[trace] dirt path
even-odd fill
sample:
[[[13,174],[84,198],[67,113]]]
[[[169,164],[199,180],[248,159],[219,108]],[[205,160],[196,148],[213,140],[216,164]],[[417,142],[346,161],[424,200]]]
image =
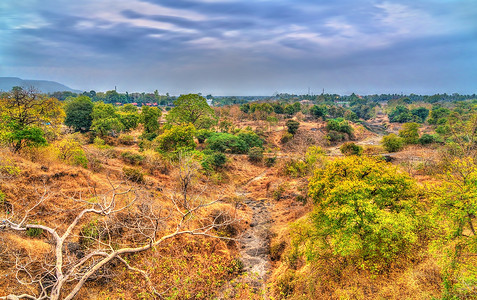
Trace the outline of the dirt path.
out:
[[[270,239],[271,213],[272,205],[267,199],[255,199],[249,196],[251,194],[247,189],[248,185],[265,177],[265,171],[263,173],[251,179],[237,189],[236,195],[244,199],[243,202],[250,210],[252,215],[249,227],[244,233],[239,240],[239,247],[240,259],[243,265],[243,275],[239,278],[230,283],[223,295],[220,299],[228,299],[237,297],[235,288],[240,285],[240,289],[246,287],[251,292],[261,299],[268,299],[266,295],[266,283],[271,266],[269,255]]]

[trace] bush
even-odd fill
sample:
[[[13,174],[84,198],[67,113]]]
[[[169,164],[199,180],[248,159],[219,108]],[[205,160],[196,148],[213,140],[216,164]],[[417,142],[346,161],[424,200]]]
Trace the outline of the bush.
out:
[[[363,147],[362,147],[351,142],[347,142],[349,143],[344,143],[340,148],[341,153],[345,155],[346,156],[355,155],[360,156],[363,152]]]
[[[215,152],[210,155],[207,155],[201,164],[203,169],[210,171],[213,169],[216,170],[223,167],[226,163],[227,159],[225,154]]]
[[[197,139],[199,143],[200,144],[204,143],[206,139],[210,137],[210,136],[214,133],[206,129],[201,129],[197,131],[196,136]]]
[[[337,118],[339,119],[331,119],[327,121],[326,129],[330,132],[332,131],[344,133],[351,135],[353,131],[353,129],[349,123],[345,120],[341,118]]]
[[[261,162],[263,159],[263,149],[259,147],[253,147],[249,149],[248,156],[249,160],[256,163]]]
[[[134,137],[130,135],[125,134],[121,134],[118,139],[120,144],[127,145],[133,145],[134,143]]]
[[[295,135],[298,130],[300,123],[294,120],[289,120],[286,122],[287,130],[290,134]]]
[[[245,131],[247,132],[241,132],[237,134],[237,137],[245,142],[249,148],[256,147],[262,148],[263,146],[263,141],[256,133],[249,131]]]
[[[418,140],[418,141],[421,145],[425,145],[435,143],[436,141],[436,137],[433,135],[427,134],[423,134]]]
[[[412,254],[420,232],[425,230],[424,220],[420,219],[418,208],[419,189],[415,181],[406,174],[398,171],[394,166],[378,159],[354,156],[330,162],[327,167],[316,172],[309,183],[309,195],[313,200],[315,207],[309,218],[302,225],[309,226],[304,236],[313,237],[313,241],[304,241],[307,255],[311,258],[319,258],[322,250],[328,248],[336,255],[353,260],[363,268],[379,272],[389,269],[389,264],[393,263],[397,257]]]
[[[265,164],[267,167],[271,167],[276,163],[277,157],[275,156],[273,157],[266,157],[265,160]]]
[[[407,123],[403,124],[402,128],[399,132],[399,136],[403,138],[405,144],[416,144],[418,143],[419,135],[418,128],[419,130],[420,125],[414,122],[410,123]]]
[[[237,136],[227,133],[213,133],[207,140],[207,144],[208,148],[215,151],[225,153],[223,152],[228,152],[232,153],[241,154],[247,153],[249,148],[246,142]]]
[[[390,134],[388,135],[383,137],[382,141],[381,142],[386,151],[391,152],[395,152],[399,151],[403,148],[404,144],[404,139],[394,134]]]
[[[34,238],[38,237],[43,233],[43,229],[39,228],[27,228],[26,233],[27,236]],[[35,222],[34,224],[36,224]]]
[[[339,132],[332,130],[328,132],[328,133],[325,137],[328,141],[332,142],[336,142],[343,141],[346,139],[345,135]]]
[[[133,165],[138,165],[142,163],[144,161],[145,157],[137,153],[130,152],[126,151],[121,154],[122,159],[127,163]]]
[[[175,151],[180,149],[191,150],[195,149],[196,145],[194,141],[195,127],[191,124],[187,125],[183,125],[173,126],[169,129],[166,129],[163,134],[157,137],[153,142],[157,144],[156,151],[161,152],[166,152]]]
[[[138,183],[144,183],[144,175],[141,169],[137,168],[123,167],[123,174],[126,180]]]
[[[286,144],[288,142],[293,139],[293,135],[291,133],[287,132],[281,137],[280,141],[282,144]]]

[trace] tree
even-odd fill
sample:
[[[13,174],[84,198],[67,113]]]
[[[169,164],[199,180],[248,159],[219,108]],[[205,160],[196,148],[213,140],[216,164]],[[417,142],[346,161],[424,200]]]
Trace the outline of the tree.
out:
[[[66,114],[65,125],[72,127],[76,131],[85,132],[89,131],[92,124],[92,115],[94,105],[90,98],[86,96],[79,96],[76,98],[69,98],[66,103]]]
[[[125,128],[120,118],[121,117],[116,108],[111,104],[106,104],[102,102],[99,102],[94,105],[92,115],[93,119],[91,129],[101,136],[105,136],[110,135],[115,136]]]
[[[213,109],[207,104],[207,100],[203,97],[197,94],[189,94],[187,95],[182,95],[174,101],[175,107],[167,114],[166,119],[169,123],[177,125],[190,123],[194,125],[197,129],[209,128],[216,123],[215,115]]]
[[[354,260],[366,267],[376,271],[382,270],[398,256],[407,254],[417,240],[419,227],[417,204],[418,188],[415,182],[406,174],[400,172],[393,166],[381,160],[368,157],[351,156],[343,159],[332,161],[323,169],[317,171],[310,181],[309,186],[309,194],[315,205],[310,217],[313,226],[307,250],[314,256],[320,256],[320,247],[328,248],[336,255]]]
[[[300,123],[294,120],[289,120],[286,122],[287,130],[290,134],[295,135],[298,130]]]
[[[383,135],[383,137],[381,142],[386,151],[391,152],[397,152],[401,150],[403,148],[404,144],[404,139],[392,133],[384,137]]]
[[[440,176],[441,182],[437,185],[431,186],[432,212],[439,234],[438,239],[433,242],[437,250],[446,257],[442,260],[444,267],[445,292],[451,295],[447,298],[473,298],[475,291],[466,287],[474,286],[477,279],[474,256],[477,250],[476,220],[477,212],[477,168],[474,159],[469,157],[459,159],[455,159],[446,166],[445,173]]]
[[[310,113],[316,118],[320,118],[320,117],[324,119],[326,117],[328,110],[326,106],[327,105],[323,105],[317,106],[319,105],[315,105],[310,109]]]
[[[61,104],[57,99],[48,97],[40,94],[33,90],[25,90],[19,87],[14,87],[11,92],[2,94],[0,98],[0,137],[9,144],[14,152],[16,152],[27,146],[36,146],[46,144],[45,131],[55,131],[57,126],[61,124],[64,117],[64,111]]]
[[[196,145],[194,141],[194,138],[196,130],[192,123],[187,125],[177,126],[173,126],[169,129],[166,129],[163,134],[159,135],[154,141],[157,145],[156,150],[162,152],[168,152],[180,150],[185,150],[187,151],[195,149]]]
[[[110,182],[110,190],[102,194],[93,193],[69,199],[73,213],[65,220],[57,225],[36,224],[32,219],[41,211],[40,206],[53,196],[51,191],[45,186],[39,199],[28,206],[24,203],[14,203],[13,214],[0,216],[0,227],[3,241],[7,233],[15,232],[20,240],[30,241],[29,236],[48,235],[51,251],[46,252],[39,257],[16,255],[23,252],[16,250],[16,243],[7,244],[11,251],[9,256],[2,254],[1,267],[8,266],[26,292],[21,295],[8,295],[0,299],[64,299],[69,300],[75,298],[87,282],[104,278],[113,267],[119,264],[143,277],[148,291],[156,298],[162,298],[154,286],[148,272],[134,266],[134,254],[148,251],[162,245],[167,241],[185,235],[210,237],[228,240],[233,238],[215,236],[214,230],[232,224],[235,220],[220,213],[211,220],[209,216],[204,217],[200,212],[209,207],[213,207],[217,200],[209,200],[194,193],[191,186],[196,175],[195,169],[184,164],[180,158],[181,174],[179,184],[181,190],[170,192],[171,205],[166,208],[156,205],[157,201],[151,201],[146,193],[134,187]],[[80,237],[78,245],[78,232]]]
[[[160,126],[158,121],[162,114],[161,110],[155,107],[151,107],[145,106],[141,109],[140,121],[143,125],[144,126],[143,137],[149,140],[150,140],[154,139],[157,135],[157,131],[159,130]]]
[[[411,123],[407,123],[403,124],[402,128],[399,132],[399,136],[403,139],[405,144],[417,144],[419,139],[419,132],[418,132],[420,125],[417,123],[413,122]]]

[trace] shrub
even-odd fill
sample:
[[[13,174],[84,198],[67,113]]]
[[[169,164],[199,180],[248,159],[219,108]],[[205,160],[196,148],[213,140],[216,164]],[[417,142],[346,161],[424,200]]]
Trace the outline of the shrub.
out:
[[[138,165],[142,163],[143,160],[144,162],[145,157],[137,153],[126,151],[121,154],[123,161],[132,165]]]
[[[332,131],[344,133],[351,135],[353,131],[353,129],[349,123],[345,120],[341,118],[337,118],[339,119],[331,119],[327,121],[326,129],[330,132]]]
[[[418,143],[419,135],[418,128],[419,130],[420,125],[414,122],[410,123],[407,123],[403,124],[402,128],[399,132],[399,136],[403,139],[405,144],[416,144]]]
[[[249,148],[246,142],[238,137],[234,135],[227,133],[213,133],[207,140],[207,145],[209,149],[220,152],[229,152],[233,153],[242,154],[247,153]]]
[[[281,137],[280,141],[282,144],[286,144],[288,142],[293,139],[293,135],[291,133],[287,132]]]
[[[204,143],[206,139],[210,137],[213,133],[210,131],[206,129],[201,129],[196,132],[196,137],[199,143],[200,144]]]
[[[346,156],[355,155],[360,156],[363,152],[363,147],[362,147],[351,142],[347,142],[349,143],[344,143],[340,148],[341,153],[345,155]]]
[[[273,157],[266,157],[265,160],[265,164],[267,167],[271,167],[276,163],[277,157],[275,156]]]
[[[263,146],[263,141],[256,133],[249,131],[245,131],[247,132],[241,132],[237,134],[237,136],[240,140],[244,141],[249,148],[256,147],[262,148]]]
[[[436,142],[436,137],[433,135],[427,134],[423,134],[418,140],[418,142],[422,145],[432,144],[432,143]]]
[[[56,143],[55,142],[55,147],[57,158],[69,164],[73,165],[77,165],[86,168],[88,164],[88,160],[84,151],[79,142],[74,139],[74,137],[70,136]]]
[[[388,135],[383,137],[382,141],[381,142],[386,151],[391,152],[395,152],[399,151],[403,148],[404,144],[404,139],[394,134],[390,134]]]
[[[381,160],[367,157],[354,156],[330,162],[326,168],[317,171],[309,183],[309,194],[314,203],[315,207],[308,220],[302,225],[307,226],[309,241],[304,240],[307,256],[312,259],[320,257],[320,252],[327,248],[336,255],[356,261],[361,267],[375,271],[380,271],[388,269],[388,265],[394,261],[397,257],[411,253],[414,245],[417,241],[418,235],[425,227],[418,213],[418,206],[419,189],[415,181],[406,174],[397,171],[395,167]]]
[[[180,149],[184,149],[188,151],[195,149],[196,145],[194,141],[195,127],[191,124],[186,125],[171,126],[171,128],[164,131],[164,133],[157,137],[154,141],[157,144],[156,151],[161,152],[166,152],[175,151]]]
[[[138,183],[144,183],[144,175],[141,169],[137,168],[123,167],[123,173],[126,179],[126,180]]]
[[[263,149],[259,147],[253,147],[251,148],[250,148],[248,153],[248,157],[251,162],[255,162],[257,163],[262,161],[263,159]]]
[[[346,139],[345,135],[339,132],[332,130],[330,131],[329,131],[325,137],[328,141],[333,142],[337,142],[342,141]]]
[[[38,237],[43,233],[43,229],[39,228],[27,228],[26,233],[27,236],[34,238]],[[38,223],[34,223],[32,224],[36,224]]]
[[[130,135],[125,134],[121,134],[118,139],[120,144],[127,145],[133,145],[134,143],[134,137]]]
[[[216,170],[222,167],[226,164],[227,160],[225,154],[215,152],[210,155],[207,155],[201,164],[203,169],[210,171],[210,170],[214,169]]]
[[[300,123],[294,120],[288,120],[286,123],[288,133],[295,135],[298,130]]]

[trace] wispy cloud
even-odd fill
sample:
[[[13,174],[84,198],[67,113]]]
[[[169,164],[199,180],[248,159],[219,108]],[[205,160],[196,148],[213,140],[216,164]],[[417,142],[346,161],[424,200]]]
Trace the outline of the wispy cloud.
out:
[[[409,1],[330,0],[324,1],[302,0],[105,0],[65,1],[43,0],[29,0],[22,1],[4,0],[0,4],[0,74],[60,80],[80,88],[92,81],[95,85],[83,87],[101,89],[118,82],[124,83],[124,89],[148,88],[155,89],[158,82],[171,91],[186,92],[188,86],[212,91],[234,92],[242,84],[248,85],[242,93],[273,92],[279,87],[293,92],[298,84],[346,86],[346,91],[352,87],[376,85],[376,89],[395,88],[396,81],[410,84],[403,77],[413,72],[421,77],[411,76],[426,90],[432,90],[434,80],[425,81],[426,76],[436,77],[436,65],[456,73],[452,81],[448,75],[441,75],[449,88],[461,89],[475,78],[476,72],[463,66],[477,64],[477,59],[473,53],[477,45],[477,7],[468,0],[441,1],[437,0]],[[86,72],[90,78],[100,74],[96,80],[83,79]],[[392,76],[387,85],[382,79]],[[388,70],[395,74],[383,76]]]

